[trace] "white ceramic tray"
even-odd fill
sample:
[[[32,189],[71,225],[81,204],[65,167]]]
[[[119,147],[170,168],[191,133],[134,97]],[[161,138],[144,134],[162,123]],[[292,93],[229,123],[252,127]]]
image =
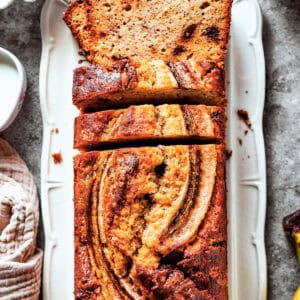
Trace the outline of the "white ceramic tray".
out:
[[[229,300],[266,300],[267,278],[264,239],[264,230],[266,203],[265,155],[262,128],[262,116],[264,101],[265,79],[265,71],[261,32],[262,23],[260,10],[256,0],[239,0],[234,2],[232,10],[231,40],[227,64],[227,93],[229,102],[227,131],[228,145],[233,151],[232,156],[227,165],[228,211],[229,224],[228,228],[229,242],[228,246]],[[41,26],[43,47],[40,71],[40,97],[44,127],[41,180],[41,191],[42,211],[45,234],[45,251],[43,285],[43,299],[73,299],[73,177],[72,158],[75,152],[72,148],[73,136],[73,118],[78,113],[72,105],[71,95],[72,79],[72,71],[78,64],[78,50],[77,45],[61,18],[66,5],[62,0],[46,0],[41,17]],[[249,114],[253,129],[245,136],[246,125],[237,118],[237,109],[245,109]],[[54,164],[51,155],[59,150],[62,154],[63,160],[61,164]],[[53,128],[59,128],[59,133],[54,133]],[[239,137],[244,142],[241,146],[238,141]]]

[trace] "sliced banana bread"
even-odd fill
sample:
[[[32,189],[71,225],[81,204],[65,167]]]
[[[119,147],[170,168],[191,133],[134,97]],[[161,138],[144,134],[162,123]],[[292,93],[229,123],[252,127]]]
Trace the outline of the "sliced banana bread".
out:
[[[64,15],[64,19],[82,48],[87,54],[88,59],[94,64],[100,64],[108,67],[113,61],[125,58],[129,58],[134,64],[144,60],[149,61],[159,59],[166,61],[178,61],[187,60],[192,58],[196,61],[211,61],[222,67],[228,43],[230,22],[231,0],[169,0],[165,1],[157,0],[106,0],[102,1],[96,0],[77,0],[69,5]]]
[[[75,178],[75,299],[163,299],[167,300],[180,299],[190,300],[195,299],[220,300],[227,299],[226,220],[224,170],[225,158],[223,145],[191,145],[189,146],[166,146],[135,148],[125,148],[117,150],[97,152],[90,152],[76,156],[74,160]]]
[[[65,20],[71,31],[76,38],[81,48],[85,50],[89,42],[89,32],[87,22],[87,5],[85,1],[77,1],[76,3],[72,2],[68,8],[68,11],[65,16]],[[67,19],[66,15],[68,15]]]
[[[73,104],[83,111],[94,110],[116,107],[124,107],[133,104],[139,104],[154,103],[159,104],[177,102],[184,104],[190,103],[214,105],[225,105],[224,77],[223,70],[213,63],[202,62],[184,61],[167,64],[160,60],[148,62],[138,65],[131,64],[129,60],[126,59],[116,62],[111,69],[105,69],[100,66],[85,66],[75,69],[73,81]]]
[[[115,144],[127,143],[131,141],[136,142],[140,141],[151,142],[151,140],[160,141],[179,141],[191,142],[207,140],[214,142],[219,142],[224,138],[225,124],[225,113],[224,108],[211,106],[197,105],[169,105],[165,104],[160,106],[146,105],[136,106],[132,106],[126,109],[110,110],[87,114],[82,114],[75,119],[74,147],[78,149],[88,149]]]

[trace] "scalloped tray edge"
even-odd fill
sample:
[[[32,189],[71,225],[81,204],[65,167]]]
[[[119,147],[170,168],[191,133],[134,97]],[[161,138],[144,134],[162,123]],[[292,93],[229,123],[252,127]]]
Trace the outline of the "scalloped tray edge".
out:
[[[229,100],[228,113],[228,129],[227,144],[234,154],[227,163],[228,233],[229,299],[258,300],[265,300],[267,296],[267,274],[264,238],[264,229],[266,209],[266,172],[262,120],[265,92],[265,66],[262,42],[262,18],[257,0],[236,0],[233,5],[232,14],[231,39],[227,64],[227,95]],[[65,2],[61,0],[46,0],[41,15],[42,53],[40,69],[40,101],[44,126],[41,171],[41,203],[45,237],[44,273],[43,278],[43,299],[73,299],[73,183],[72,156],[76,153],[72,148],[73,119],[76,113],[71,100],[72,70],[77,65],[77,46],[67,28],[62,22],[61,15],[65,8]],[[244,109],[248,111],[252,125],[252,130],[247,129],[238,119],[236,109]],[[58,166],[53,163],[51,153],[57,151],[63,152],[63,163]],[[54,128],[59,128],[59,134],[55,133]],[[239,144],[239,139],[243,139],[243,146]],[[246,129],[249,133],[245,134]]]

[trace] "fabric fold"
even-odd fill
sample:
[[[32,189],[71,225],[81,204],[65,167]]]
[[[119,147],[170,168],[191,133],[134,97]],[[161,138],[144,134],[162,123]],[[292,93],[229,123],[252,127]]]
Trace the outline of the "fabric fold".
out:
[[[0,299],[39,299],[43,251],[36,248],[36,240],[39,220],[38,199],[35,185],[32,177],[25,164],[14,149],[5,141],[0,138]]]

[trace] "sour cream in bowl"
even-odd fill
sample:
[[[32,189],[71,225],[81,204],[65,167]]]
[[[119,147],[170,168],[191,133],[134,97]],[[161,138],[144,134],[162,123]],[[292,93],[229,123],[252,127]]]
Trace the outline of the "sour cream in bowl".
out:
[[[25,71],[20,61],[13,54],[6,50],[0,47],[0,131],[2,131],[9,127],[16,117],[21,108],[23,102],[26,89],[26,76]]]

